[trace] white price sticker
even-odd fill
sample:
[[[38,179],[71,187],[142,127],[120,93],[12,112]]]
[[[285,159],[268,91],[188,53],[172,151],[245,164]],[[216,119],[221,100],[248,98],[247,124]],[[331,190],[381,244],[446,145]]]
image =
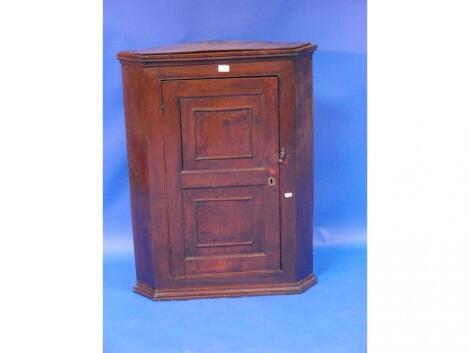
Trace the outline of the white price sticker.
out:
[[[230,65],[220,64],[218,66],[218,72],[230,72]]]

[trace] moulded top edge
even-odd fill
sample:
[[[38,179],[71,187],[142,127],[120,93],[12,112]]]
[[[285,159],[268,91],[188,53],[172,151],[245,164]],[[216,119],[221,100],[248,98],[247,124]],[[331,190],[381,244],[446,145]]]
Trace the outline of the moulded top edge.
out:
[[[249,56],[295,55],[305,51],[312,51],[316,50],[317,46],[308,42],[258,42],[236,41],[208,41],[204,42],[188,43],[142,50],[122,51],[118,53],[119,60],[144,62],[153,61],[164,61],[184,59],[209,59],[212,57]]]

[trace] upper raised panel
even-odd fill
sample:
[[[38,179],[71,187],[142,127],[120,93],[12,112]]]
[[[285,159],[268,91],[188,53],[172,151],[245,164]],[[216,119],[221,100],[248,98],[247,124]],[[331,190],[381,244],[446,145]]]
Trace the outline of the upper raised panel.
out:
[[[247,168],[261,166],[263,162],[264,146],[260,143],[263,139],[265,119],[262,103],[263,94],[259,94],[193,97],[181,97],[179,102],[180,110],[182,145],[182,170],[221,169],[228,168]]]
[[[231,159],[238,158],[252,158],[254,153],[253,148],[252,110],[250,106],[246,108],[218,109],[202,109],[193,111],[193,116],[196,121],[195,126],[195,161],[204,160]]]

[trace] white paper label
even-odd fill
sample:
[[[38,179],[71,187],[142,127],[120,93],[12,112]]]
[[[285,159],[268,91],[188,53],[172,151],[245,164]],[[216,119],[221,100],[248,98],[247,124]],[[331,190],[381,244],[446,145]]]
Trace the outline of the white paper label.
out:
[[[293,194],[290,192],[288,192],[284,194],[285,198],[291,198]]]
[[[223,64],[219,64],[218,67],[218,72],[229,72],[230,70],[230,66],[228,65]]]

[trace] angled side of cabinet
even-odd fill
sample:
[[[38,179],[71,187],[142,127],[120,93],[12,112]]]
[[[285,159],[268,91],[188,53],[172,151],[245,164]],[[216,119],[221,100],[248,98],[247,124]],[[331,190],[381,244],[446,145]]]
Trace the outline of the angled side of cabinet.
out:
[[[312,162],[312,80],[311,57],[316,47],[308,43],[206,42],[150,50],[119,53],[123,78],[130,184],[137,280],[135,291],[153,299],[176,299],[303,292],[317,281],[312,270],[313,167]]]

